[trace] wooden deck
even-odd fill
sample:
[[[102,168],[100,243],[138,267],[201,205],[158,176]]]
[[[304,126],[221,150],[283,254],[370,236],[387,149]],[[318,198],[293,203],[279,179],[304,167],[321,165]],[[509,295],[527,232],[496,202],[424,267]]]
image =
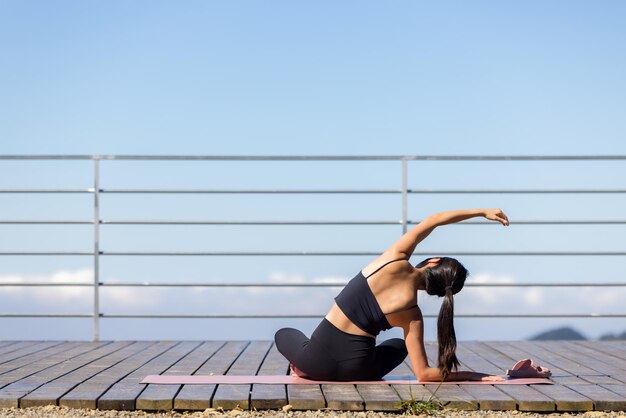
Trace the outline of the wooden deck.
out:
[[[176,385],[143,385],[138,382],[147,374],[287,374],[289,365],[269,341],[208,341],[204,342],[178,341],[148,342],[117,341],[113,342],[1,341],[0,346],[0,407],[26,407],[46,405],[64,405],[70,407],[127,410],[203,410],[207,408],[277,409],[289,403],[295,409],[317,409],[398,411],[401,400],[429,398],[437,386],[349,385]],[[464,369],[500,374],[519,359],[529,357],[552,369],[554,385],[513,386],[473,385],[452,385],[440,387],[436,394],[438,399],[458,409],[545,411],[626,410],[626,342],[595,342],[464,342],[459,345],[458,354]],[[403,375],[411,373],[408,364],[403,364],[390,374]],[[436,345],[428,344],[430,358],[436,353]]]

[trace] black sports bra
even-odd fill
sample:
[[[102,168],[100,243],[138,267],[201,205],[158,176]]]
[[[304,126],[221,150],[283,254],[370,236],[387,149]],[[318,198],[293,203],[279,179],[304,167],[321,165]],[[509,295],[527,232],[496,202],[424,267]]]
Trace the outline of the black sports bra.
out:
[[[387,313],[383,313],[370,288],[367,279],[387,265],[397,261],[407,260],[405,259],[398,259],[387,262],[366,277],[360,272],[352,279],[348,283],[343,289],[335,298],[335,302],[345,315],[357,326],[363,331],[375,336],[384,330],[392,328],[387,320],[385,315],[414,308],[416,305],[397,311]]]

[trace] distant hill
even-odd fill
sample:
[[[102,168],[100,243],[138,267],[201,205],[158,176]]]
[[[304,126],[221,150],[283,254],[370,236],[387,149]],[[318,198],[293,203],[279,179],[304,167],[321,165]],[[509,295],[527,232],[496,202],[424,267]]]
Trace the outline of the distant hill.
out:
[[[543,332],[529,339],[532,340],[586,340],[586,337],[577,331],[572,328],[568,327],[564,327],[556,329]]]
[[[625,331],[620,334],[608,334],[604,335],[599,338],[601,340],[626,340],[626,331]]]

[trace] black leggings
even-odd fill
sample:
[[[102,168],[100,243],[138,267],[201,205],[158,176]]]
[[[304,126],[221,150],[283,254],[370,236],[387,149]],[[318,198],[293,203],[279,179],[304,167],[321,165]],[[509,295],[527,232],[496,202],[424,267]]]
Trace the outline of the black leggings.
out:
[[[276,332],[275,341],[277,349],[298,369],[311,378],[318,380],[348,381],[355,380],[379,380],[400,364],[407,357],[407,350],[404,340],[397,338],[387,340],[376,346],[375,339],[370,337],[350,334],[340,330],[324,318],[309,339],[301,331],[291,328],[283,328]]]

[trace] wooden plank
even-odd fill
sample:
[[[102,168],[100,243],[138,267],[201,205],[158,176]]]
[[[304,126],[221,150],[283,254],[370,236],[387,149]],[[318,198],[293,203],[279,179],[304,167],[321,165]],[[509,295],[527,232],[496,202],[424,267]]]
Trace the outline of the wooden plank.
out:
[[[174,409],[187,410],[204,410],[211,407],[211,399],[216,388],[216,385],[184,385],[174,399]],[[215,374],[224,374],[241,353],[249,344],[249,342],[239,341],[232,341],[227,343],[200,368],[193,374],[204,374],[208,375]]]
[[[358,392],[363,399],[365,404],[365,409],[369,411],[392,411],[396,412],[401,410],[401,399],[395,390],[388,385],[357,385],[356,388]]]
[[[135,410],[135,400],[141,393],[146,385],[138,383],[147,375],[154,374],[159,374],[166,370],[198,346],[200,342],[181,342],[171,348],[134,371],[120,381],[116,383],[99,398],[97,403],[98,409]]]
[[[268,352],[271,345],[271,341],[253,341],[246,348],[241,355],[233,364],[226,374],[229,375],[256,375],[264,359]],[[218,385],[212,399],[212,407],[226,409],[249,409],[250,403],[249,399],[251,390],[251,385]]]
[[[584,376],[580,377],[586,382],[584,383],[601,384],[618,384],[622,383],[621,381],[609,376],[599,375],[597,376]]]
[[[402,399],[394,387],[402,385],[358,385],[355,387],[365,402],[365,410],[370,411],[390,411],[397,412],[402,410]],[[406,363],[402,362],[393,370],[388,374],[395,376],[410,376],[414,378],[413,373]],[[409,389],[409,398],[411,389]]]
[[[11,344],[6,345],[0,348],[0,365],[6,362],[14,359],[20,356],[19,351],[38,345],[43,346],[41,349],[54,345],[55,344],[50,342],[46,343],[33,341],[26,342],[15,342]]]
[[[503,375],[503,370],[495,365],[472,350],[464,344],[460,343],[457,348],[457,357],[462,364],[464,364],[473,371],[495,375]]]
[[[603,352],[621,359],[622,360],[626,360],[626,344],[621,343],[617,341],[580,341],[579,344]]]
[[[55,354],[60,350],[61,342],[45,342],[32,345],[28,345],[25,347],[21,347],[19,350],[7,353],[2,357],[0,367],[0,375],[2,375],[38,360],[40,357]],[[66,348],[70,344],[76,345],[76,343],[65,343]],[[1,379],[0,381],[0,387],[2,386]]]
[[[551,398],[556,402],[556,411],[588,411],[593,410],[593,401],[577,392],[570,389],[562,385],[536,385],[534,388],[540,392]]]
[[[175,396],[183,385],[156,385],[152,384],[147,386],[136,400],[136,409],[156,411],[154,410],[169,410],[173,409]],[[200,346],[169,369],[162,374],[185,375],[189,375],[194,373],[211,357],[224,345],[224,342],[213,341],[202,343]]]
[[[20,400],[20,407],[30,407],[50,405],[57,405],[60,398],[65,394],[81,383],[93,376],[110,367],[133,352],[133,348],[130,341],[124,342],[115,342],[99,349],[89,353],[89,357],[85,356],[83,360],[85,364],[66,362],[63,367],[68,373],[52,381],[49,381],[29,393]],[[89,363],[89,358],[95,359]],[[76,368],[71,371],[71,368]]]
[[[626,399],[626,385],[606,385],[602,384],[604,385],[598,385],[613,392],[617,394],[623,398],[621,399]]]
[[[129,343],[123,342],[117,342],[113,343],[105,342],[99,347],[81,354],[74,356],[63,362],[36,373],[5,387],[3,390],[11,392],[13,397],[19,400],[19,406],[24,408],[26,407],[48,405],[56,405],[56,401],[58,397],[54,397],[54,393],[60,393],[61,395],[84,379],[77,382],[72,380],[75,378],[81,379],[81,373],[89,370],[87,367],[81,372],[80,369],[105,356],[120,349]],[[43,387],[46,386],[38,395],[28,398],[31,393]]]
[[[38,387],[45,383],[53,380],[72,370],[65,368],[67,364],[74,365],[75,360],[79,364],[84,355],[89,355],[91,351],[104,347],[110,344],[109,342],[99,342],[97,343],[86,343],[64,344],[54,348],[69,348],[69,350],[64,350],[51,356],[43,356],[42,352],[38,353],[37,362],[29,364],[0,376],[0,380],[10,379],[13,382],[4,386],[0,391],[0,407],[19,407],[19,399]]]
[[[568,346],[573,350],[585,356],[586,364],[590,365],[593,369],[604,373],[611,378],[618,381],[620,383],[626,383],[626,360],[620,358],[604,352],[597,349],[595,346],[591,347],[580,341],[575,342],[571,341],[568,341]],[[594,383],[602,383],[600,382],[591,382]]]
[[[432,392],[439,400],[442,404],[448,407],[461,410],[474,410],[478,409],[478,400],[458,385],[445,385],[441,386],[427,385],[426,389]],[[436,367],[437,363],[438,346],[436,342],[426,342],[425,345],[427,356],[430,364]]]
[[[59,362],[66,360],[66,353],[79,347],[80,343],[77,342],[67,343],[52,345],[45,349],[30,353],[26,355],[22,355],[0,366],[0,388],[39,371],[51,366],[51,360],[55,360]]]
[[[328,408],[335,410],[343,410],[360,411],[364,410],[364,401],[354,385],[332,385],[324,384],[326,385],[321,385],[322,391],[326,399]]]
[[[292,406],[294,410],[314,410],[321,409],[326,407],[326,402],[323,394],[320,385],[288,385],[287,388],[288,403]]]
[[[554,400],[542,393],[534,389],[533,385],[502,385],[497,388],[516,400],[518,410],[528,412],[552,412],[556,410],[556,404]]]
[[[548,359],[562,369],[567,371],[576,376],[597,376],[603,374],[581,363],[574,357],[574,353],[567,348],[567,346],[558,341],[538,341],[534,342],[520,342],[519,344],[522,346],[536,347],[531,350],[538,353],[543,358]]]
[[[600,342],[605,347],[616,353],[620,357],[624,359],[626,359],[626,340],[614,340],[612,341],[597,341]]]
[[[122,349],[130,344],[130,342],[115,342],[79,356],[75,357],[61,365],[50,368],[41,373],[36,374],[28,378],[39,380],[38,375],[42,374],[45,383],[34,389],[20,400],[20,405],[24,407],[51,405],[56,405],[58,399],[65,393],[91,376],[110,366],[111,354],[115,355],[118,350]],[[53,377],[61,373],[60,377]]]
[[[252,391],[250,395],[250,409],[256,410],[265,409],[277,409],[281,408],[287,404],[287,398],[286,385],[267,385],[257,384],[252,386]],[[284,375],[289,373],[289,363],[276,348],[275,344],[273,344],[262,364],[258,374],[261,375]]]
[[[12,345],[20,342],[16,341],[0,341],[0,349],[4,348],[6,346]]]
[[[554,364],[549,353],[546,355],[539,355],[535,348],[537,347],[532,347],[531,350],[527,349],[521,347],[520,342],[486,342],[485,344],[490,347],[507,355],[519,360],[526,358],[531,358],[542,366],[549,368],[552,372],[552,377],[553,381],[556,377],[571,376],[577,383],[585,383],[585,381],[576,377],[576,376]],[[513,366],[514,365],[510,365],[509,368]]]
[[[401,411],[402,409],[401,403],[402,401],[396,390],[389,385],[356,385],[356,390],[362,398],[364,402],[364,409],[370,411]],[[403,362],[392,371],[388,375],[413,375],[410,369]]]
[[[113,385],[131,373],[172,347],[178,343],[172,342],[135,342],[128,350],[136,350],[128,354],[128,356],[110,368],[88,379],[63,396],[59,401],[59,405],[74,408],[80,408],[97,409],[97,400]]]
[[[564,346],[568,349],[568,356],[601,373],[601,376],[583,376],[583,379],[593,383],[617,384],[626,382],[626,361],[622,360],[617,357],[595,350],[583,345],[572,342],[564,342]]]
[[[478,403],[478,408],[482,410],[515,410],[517,405],[516,401],[510,396],[493,385],[466,385],[460,384],[459,386],[476,399]]]
[[[501,385],[496,388],[512,397],[517,402],[517,408],[521,411],[548,412],[556,410],[556,405],[553,399],[536,390],[533,385]],[[499,351],[495,350],[486,344],[479,342],[465,342],[464,346],[491,362],[502,371],[509,369],[514,365],[517,360]],[[497,346],[497,342],[492,344]]]
[[[608,376],[607,373],[616,369],[608,365],[597,360],[596,358],[587,356],[571,349],[571,345],[566,344],[566,342],[555,341],[553,342],[543,342],[539,344],[549,351],[558,351],[559,355],[554,354],[551,360],[562,368],[579,377],[584,382],[574,381],[571,379],[559,379],[559,383],[565,384],[569,383],[574,384],[597,383],[616,384],[621,382]]]
[[[564,344],[569,350],[580,354],[585,360],[586,364],[596,370],[606,373],[614,372],[616,370],[626,371],[626,361],[620,357],[609,354],[595,348],[589,347],[578,342],[569,341],[565,341]]]
[[[473,341],[471,342],[463,342],[462,345],[467,349],[477,354],[477,355],[493,364],[498,372],[493,374],[499,374],[501,375],[505,373],[506,369],[509,369],[518,361],[513,358],[481,342]]]
[[[626,410],[626,398],[608,389],[598,385],[590,384],[567,385],[571,389],[592,400],[596,410],[609,411],[619,411]]]
[[[443,385],[441,386],[429,385],[425,387],[432,391],[432,392],[442,404],[447,407],[462,410],[478,410],[478,400],[472,395],[466,391],[459,385]]]
[[[459,387],[463,389],[477,400],[479,409],[486,410],[515,410],[517,405],[515,400],[509,395],[492,385],[480,385],[482,386],[460,384]],[[459,360],[464,368],[471,371],[493,374],[500,374],[500,370],[494,365],[481,357],[461,344],[459,344],[457,351]]]
[[[365,407],[365,403],[363,398],[357,389],[355,385],[336,385],[326,384],[320,386],[323,395],[325,399],[327,408],[339,410],[349,410],[362,411]]]
[[[436,395],[433,397],[433,393],[426,388],[425,385],[391,385],[392,389],[394,389],[402,401],[421,401],[423,402],[429,400],[430,398],[437,399]],[[393,370],[389,375],[400,376],[410,376],[415,377],[409,364],[408,365],[406,360]]]

